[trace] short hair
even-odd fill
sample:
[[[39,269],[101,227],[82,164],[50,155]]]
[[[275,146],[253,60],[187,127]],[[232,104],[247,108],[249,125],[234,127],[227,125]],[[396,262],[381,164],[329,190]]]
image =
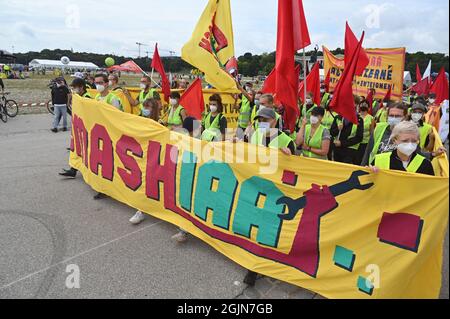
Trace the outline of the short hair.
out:
[[[115,80],[113,81],[119,82],[119,77],[115,74],[111,74],[108,76],[110,76]]]
[[[183,122],[183,129],[184,129],[190,133],[192,133],[194,130],[194,124],[197,119],[193,117],[186,117]]]
[[[171,92],[170,97],[170,98],[175,99],[180,99],[181,97],[179,92]]]
[[[388,114],[391,109],[399,109],[403,111],[405,117],[408,113],[408,107],[402,102],[395,102],[390,104],[389,103],[388,110]]]
[[[84,80],[80,78],[76,78],[72,81],[71,86],[74,87],[81,87],[85,89],[86,89],[86,84],[85,80]]]
[[[151,82],[151,77],[146,75],[143,75],[141,78],[141,79],[144,78],[150,82]]]
[[[212,101],[217,102],[218,106],[218,113],[222,113],[223,111],[223,105],[221,96],[219,94],[215,93],[209,97],[209,101],[211,102]]]
[[[265,99],[267,99],[270,104],[274,104],[274,98],[272,94],[263,94],[260,98],[260,100],[264,98]]]
[[[391,135],[391,140],[394,140],[401,134],[407,133],[416,135],[419,140],[420,138],[420,134],[418,126],[414,122],[408,121],[402,121],[393,128]]]
[[[105,74],[97,74],[96,73],[95,78],[102,78],[105,83],[109,82],[108,81],[108,76]]]
[[[311,115],[324,117],[325,113],[325,109],[322,107],[314,107],[311,111]]]

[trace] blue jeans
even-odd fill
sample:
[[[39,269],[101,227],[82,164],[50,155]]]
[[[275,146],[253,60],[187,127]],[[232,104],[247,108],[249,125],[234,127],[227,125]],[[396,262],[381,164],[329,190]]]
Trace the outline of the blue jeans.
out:
[[[53,128],[56,129],[57,129],[61,119],[62,116],[63,120],[63,127],[66,128],[67,128],[67,105],[55,105],[54,108],[54,115]]]

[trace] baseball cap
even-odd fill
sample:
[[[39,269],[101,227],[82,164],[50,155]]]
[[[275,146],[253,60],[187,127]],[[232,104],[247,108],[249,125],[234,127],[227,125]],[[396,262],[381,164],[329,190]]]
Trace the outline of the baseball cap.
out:
[[[427,112],[427,110],[426,106],[421,103],[415,103],[414,105],[413,103],[412,110],[420,110],[424,112]]]
[[[261,110],[257,113],[256,119],[263,118],[270,119],[274,119],[276,118],[276,114],[274,110],[271,108],[265,108]]]

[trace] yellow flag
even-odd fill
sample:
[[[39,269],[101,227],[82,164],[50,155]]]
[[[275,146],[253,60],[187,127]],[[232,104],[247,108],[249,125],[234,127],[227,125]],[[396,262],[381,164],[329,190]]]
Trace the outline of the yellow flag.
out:
[[[186,43],[182,49],[182,59],[204,72],[206,76],[206,81],[218,89],[222,91],[232,92],[237,90],[235,82],[231,76],[225,71],[224,67],[230,58],[234,57],[234,43],[231,13],[230,0],[210,0],[200,19],[196,27],[190,40]]]

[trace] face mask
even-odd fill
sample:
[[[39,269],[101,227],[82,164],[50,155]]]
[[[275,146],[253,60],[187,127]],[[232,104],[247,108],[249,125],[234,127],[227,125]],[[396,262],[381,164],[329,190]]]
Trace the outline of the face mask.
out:
[[[268,108],[264,105],[259,104],[261,105],[259,105],[259,110],[262,110]]]
[[[267,133],[270,129],[270,123],[266,122],[259,122],[259,129],[265,133]]]
[[[383,103],[383,107],[387,107],[387,103]]]
[[[111,81],[109,81],[108,84],[111,88],[113,86],[113,82]]]
[[[397,145],[397,149],[403,154],[407,156],[411,156],[416,150],[417,148],[417,144],[415,143],[404,143]]]
[[[254,102],[256,106],[260,106],[260,101],[259,100],[255,100],[255,102]]]
[[[411,117],[413,121],[413,122],[417,123],[421,120],[423,115],[421,114],[423,113],[412,113]]]
[[[311,116],[310,119],[310,123],[314,125],[318,123],[319,122],[319,118],[315,116]]]
[[[434,105],[435,99],[429,99],[429,101],[432,105],[433,103]]]
[[[105,91],[105,86],[103,85],[96,85],[97,92],[98,91],[101,93]]]
[[[309,104],[313,104],[313,103],[312,99],[306,99],[306,104],[311,105]]]
[[[145,90],[147,86],[146,84],[142,83],[141,82],[140,87],[141,89]]]
[[[217,112],[217,108],[219,108],[215,105],[210,105],[210,111],[213,113]]]
[[[59,83],[57,85],[58,89],[59,88],[63,86],[63,84]]]
[[[177,105],[177,100],[175,99],[170,99],[169,103],[171,103],[169,104],[173,106]]]
[[[142,111],[142,115],[145,117],[149,117],[151,112],[150,111],[149,109],[145,109],[145,107]]]
[[[388,117],[388,124],[392,127],[396,126],[398,124],[403,120],[402,118]]]

